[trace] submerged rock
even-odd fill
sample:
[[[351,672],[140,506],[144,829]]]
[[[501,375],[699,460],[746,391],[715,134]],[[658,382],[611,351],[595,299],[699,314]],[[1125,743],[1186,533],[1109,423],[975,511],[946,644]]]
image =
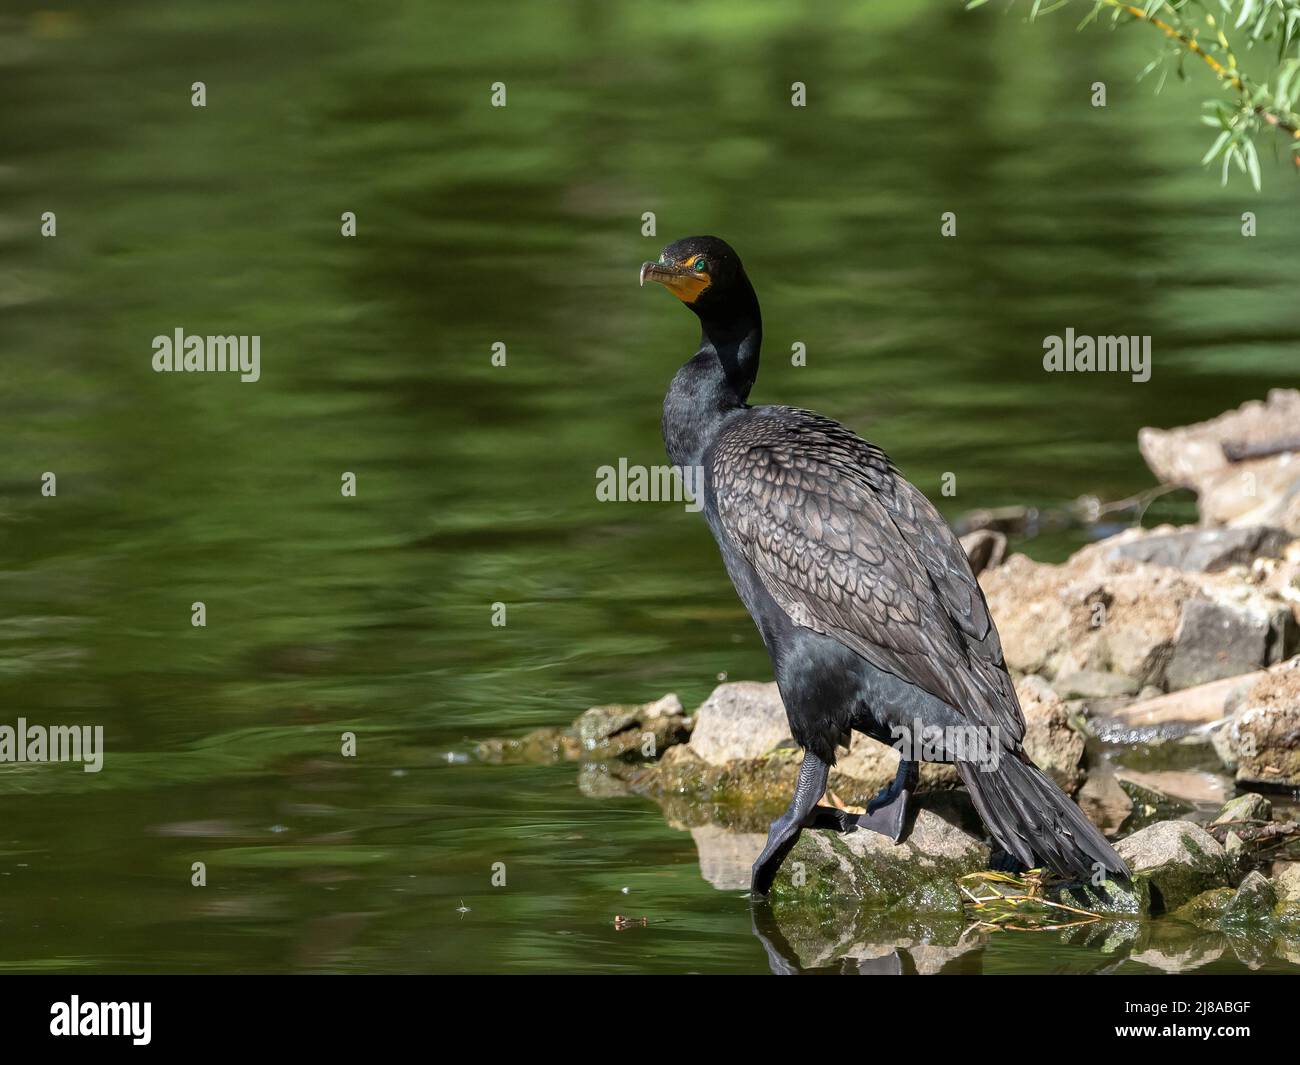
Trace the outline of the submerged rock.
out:
[[[1128,865],[1135,878],[1145,880],[1150,888],[1152,912],[1157,913],[1175,910],[1197,895],[1212,888],[1226,886],[1231,876],[1231,865],[1221,845],[1202,828],[1187,821],[1160,821],[1117,843],[1116,850]]]
[[[878,833],[862,830],[842,834],[827,830],[804,830],[779,870],[772,889],[774,904],[813,904],[845,899],[869,901],[872,907],[920,913],[962,914],[963,896],[957,884],[958,877],[987,868],[989,849],[984,843],[924,807],[919,810],[903,842],[896,844]]]
[[[1092,771],[1076,796],[1076,801],[1087,816],[1107,836],[1114,836],[1128,819],[1134,808],[1133,800],[1121,786],[1113,771],[1106,769]]]
[[[521,737],[505,738],[492,738],[479,742],[476,747],[477,757],[482,761],[490,763],[541,763],[571,761],[580,757],[582,750],[581,745],[571,729],[557,728],[542,728],[530,732]]]
[[[1222,775],[1202,770],[1154,770],[1144,771],[1121,766],[1115,772],[1124,784],[1135,785],[1164,797],[1159,805],[1166,809],[1176,808],[1180,812],[1189,812],[1196,806],[1222,803],[1228,791],[1228,781]]]
[[[1132,801],[1131,815],[1122,828],[1130,834],[1163,821],[1179,821],[1194,810],[1191,803],[1129,778],[1125,773],[1132,772],[1122,769],[1116,770],[1116,777],[1120,786]]]

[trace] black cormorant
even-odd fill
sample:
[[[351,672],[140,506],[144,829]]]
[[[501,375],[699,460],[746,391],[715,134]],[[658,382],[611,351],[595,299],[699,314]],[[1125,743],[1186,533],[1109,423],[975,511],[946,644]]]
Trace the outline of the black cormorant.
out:
[[[1024,720],[982,592],[955,535],[923,494],[900,475],[884,452],[836,422],[804,409],[746,404],[758,370],[762,330],[758,299],[735,251],[719,238],[703,236],[673,242],[639,274],[666,287],[698,316],[703,327],[699,350],[674,376],[664,402],[662,428],[668,454],[675,467],[701,469],[706,517],[730,577],[768,649],[793,736],[805,751],[793,802],[775,823],[753,869],[752,891],[763,895],[801,828],[819,823],[846,831],[858,826],[900,839],[920,760],[953,762],[994,842],[1026,868],[1044,864],[1063,877],[1090,878],[1100,871],[1128,875],[1118,855],[1072,801],[1033,764],[1023,750]],[[838,746],[846,744],[852,729],[901,749],[898,777],[857,816],[819,805]]]

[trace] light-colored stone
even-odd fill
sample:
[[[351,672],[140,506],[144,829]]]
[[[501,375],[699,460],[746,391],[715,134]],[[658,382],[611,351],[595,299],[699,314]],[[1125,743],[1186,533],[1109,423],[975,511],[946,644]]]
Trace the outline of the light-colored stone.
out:
[[[1247,821],[1269,821],[1272,817],[1272,804],[1265,796],[1249,791],[1226,802],[1212,823],[1217,825]]]
[[[1298,634],[1293,604],[1270,585],[1250,582],[1235,572],[1194,573],[1109,557],[1107,541],[1085,547],[1060,566],[1037,563],[1015,554],[1003,565],[979,577],[1002,638],[1006,661],[1016,673],[1036,673],[1065,684],[1072,675],[1098,673],[1123,676],[1122,690],[1135,691],[1150,685],[1166,690],[1254,670],[1285,658],[1296,646]]]
[[[1229,781],[1221,775],[1202,770],[1137,770],[1119,766],[1115,771],[1118,778],[1191,804],[1221,804],[1227,795]]]
[[[1300,453],[1290,452],[1236,463],[1230,462],[1223,452],[1223,443],[1265,444],[1294,438],[1300,425],[1300,390],[1273,389],[1264,402],[1252,401],[1205,422],[1167,430],[1144,427],[1138,435],[1139,447],[1148,465],[1162,483],[1181,485],[1197,492],[1202,519],[1206,524],[1269,525],[1282,527],[1300,536]]]
[[[1181,723],[1203,724],[1222,720],[1232,710],[1251,687],[1266,674],[1263,669],[1236,677],[1230,677],[1197,686],[1144,699],[1113,711],[1113,716],[1124,723],[1135,726]]]
[[[1119,842],[1115,849],[1134,875],[1147,881],[1151,889],[1154,912],[1172,911],[1202,892],[1226,885],[1231,874],[1231,866],[1222,846],[1203,829],[1193,823],[1180,821],[1163,821],[1149,826]]]
[[[744,682],[719,684],[695,713],[695,725],[689,745],[693,753],[712,765],[722,765],[732,761],[757,759],[792,741],[786,713],[776,683]]]
[[[1292,903],[1300,903],[1300,862],[1286,864],[1273,878],[1275,888],[1280,899]]]
[[[1235,771],[1238,784],[1290,787],[1300,786],[1300,657],[1269,671],[1252,686],[1243,698],[1240,706],[1213,735],[1214,748],[1226,765]]]
[[[1041,677],[1030,675],[1021,679],[1016,688],[1026,723],[1024,747],[1031,760],[1069,794],[1073,794],[1083,781],[1082,759],[1085,747],[1085,738],[1070,725],[1068,712],[1060,697]]]

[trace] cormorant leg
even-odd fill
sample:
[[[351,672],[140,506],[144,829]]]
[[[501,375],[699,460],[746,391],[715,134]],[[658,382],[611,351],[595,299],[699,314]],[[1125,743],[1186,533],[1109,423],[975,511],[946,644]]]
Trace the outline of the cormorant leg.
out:
[[[868,803],[867,812],[857,817],[857,826],[885,835],[897,843],[902,837],[911,793],[915,790],[919,774],[919,764],[915,761],[901,760],[895,780]]]
[[[751,894],[766,895],[781,863],[798,838],[799,831],[815,819],[818,800],[824,794],[829,774],[829,766],[811,751],[806,751],[800,769],[795,795],[787,811],[771,825],[766,845],[752,868]]]

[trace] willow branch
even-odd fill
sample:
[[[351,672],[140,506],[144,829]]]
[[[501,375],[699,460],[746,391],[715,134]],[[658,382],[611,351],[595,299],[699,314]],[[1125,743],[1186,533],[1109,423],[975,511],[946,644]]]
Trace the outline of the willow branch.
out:
[[[1193,36],[1134,5],[1118,0],[1099,0],[1105,5],[1128,13],[1136,19],[1146,22],[1160,30],[1168,37],[1205,62],[1220,80],[1235,89],[1252,108],[1254,113],[1264,121],[1289,135],[1294,139],[1300,139],[1300,128],[1288,119],[1260,105],[1251,103],[1252,95],[1249,87],[1236,70],[1226,65],[1205,50]],[[1226,39],[1220,30],[1219,39],[1226,53],[1231,56]],[[1231,63],[1235,69],[1235,57]]]

